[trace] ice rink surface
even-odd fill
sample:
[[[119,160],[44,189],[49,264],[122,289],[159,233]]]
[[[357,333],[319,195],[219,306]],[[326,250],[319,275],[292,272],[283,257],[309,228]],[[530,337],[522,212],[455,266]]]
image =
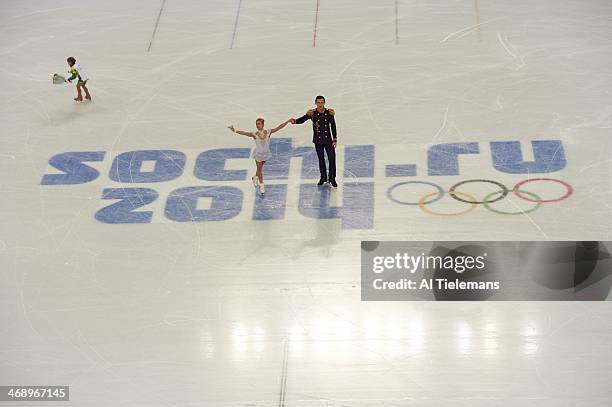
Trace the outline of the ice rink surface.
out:
[[[71,385],[71,402],[53,405],[99,406],[609,406],[612,395],[612,307],[604,302],[360,302],[360,240],[612,240],[612,43],[612,3],[608,1],[483,1],[212,0],[4,1],[0,5],[1,136],[0,141],[0,372],[1,385]],[[259,115],[271,126],[305,113],[319,93],[326,97],[338,123],[338,190],[314,187],[319,171],[312,160],[311,125],[289,126],[274,136],[273,159],[264,169],[268,193],[262,198],[254,192],[250,179],[255,167],[248,157],[253,141],[228,132],[227,124],[251,131]],[[75,86],[52,86],[51,74],[65,72],[65,58],[74,55],[89,73],[93,103],[74,104]],[[448,195],[428,204],[437,191],[474,178],[456,189],[479,200],[500,190],[492,181],[521,190],[486,206],[463,203]],[[63,177],[57,161],[74,169],[74,152],[88,153],[91,179]],[[534,193],[543,204],[524,199]]]

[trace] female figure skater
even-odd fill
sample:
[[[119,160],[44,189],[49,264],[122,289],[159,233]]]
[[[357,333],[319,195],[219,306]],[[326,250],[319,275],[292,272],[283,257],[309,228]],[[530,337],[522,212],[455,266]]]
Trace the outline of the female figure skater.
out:
[[[271,158],[269,142],[271,134],[275,133],[285,127],[293,119],[289,119],[276,127],[271,129],[264,129],[264,124],[265,122],[263,118],[258,118],[256,121],[256,126],[257,130],[253,132],[248,132],[235,129],[233,125],[228,127],[232,132],[252,138],[255,140],[255,148],[251,157],[255,159],[256,167],[256,174],[251,178],[255,187],[259,186],[259,190],[261,194],[265,194],[265,188],[263,178],[263,166],[267,160]]]
[[[81,91],[81,87],[85,93],[85,99],[91,102],[91,96],[88,89],[86,85],[89,78],[81,66],[74,57],[68,57],[67,62],[70,68],[71,77],[66,79],[70,84],[74,79],[78,79],[76,87],[77,91],[77,97],[73,99],[77,102],[81,102],[83,100]]]

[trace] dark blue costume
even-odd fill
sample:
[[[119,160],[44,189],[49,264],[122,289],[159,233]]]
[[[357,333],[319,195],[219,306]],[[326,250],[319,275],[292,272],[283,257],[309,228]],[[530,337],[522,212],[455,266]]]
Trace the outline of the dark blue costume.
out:
[[[336,167],[335,150],[334,145],[337,140],[337,134],[336,125],[334,117],[335,111],[332,109],[325,108],[323,114],[316,109],[309,109],[304,116],[296,119],[296,124],[302,124],[308,120],[312,120],[313,126],[313,141],[318,156],[321,179],[330,181],[335,180],[336,174]],[[329,179],[327,175],[324,152],[327,153],[329,164]]]

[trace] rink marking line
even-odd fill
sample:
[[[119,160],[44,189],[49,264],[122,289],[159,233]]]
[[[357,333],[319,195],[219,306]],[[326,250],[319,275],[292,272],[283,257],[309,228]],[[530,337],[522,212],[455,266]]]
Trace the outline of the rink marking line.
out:
[[[242,0],[239,0],[236,16],[234,23],[234,25],[232,37],[230,45],[230,49],[233,49],[237,32],[240,15],[242,3]]]
[[[317,47],[316,46],[317,35],[318,29],[318,21],[320,5],[320,0],[317,0],[316,5],[315,17],[315,21],[313,35],[313,48]]]
[[[148,44],[147,52],[150,52],[159,24],[165,5],[166,0],[162,0],[162,2],[160,8],[152,34],[149,45]]]
[[[399,45],[399,6],[398,0],[395,0],[395,44],[398,45]]]
[[[478,3],[478,0],[474,0],[474,7],[475,11],[476,23],[477,25],[480,24],[480,15]],[[482,41],[482,34],[480,29],[478,29],[478,35],[479,41]]]
[[[286,386],[287,380],[287,372],[288,358],[289,338],[286,338],[285,340],[283,352],[283,363],[281,373],[281,385],[279,395],[279,407],[284,407],[285,405]]]

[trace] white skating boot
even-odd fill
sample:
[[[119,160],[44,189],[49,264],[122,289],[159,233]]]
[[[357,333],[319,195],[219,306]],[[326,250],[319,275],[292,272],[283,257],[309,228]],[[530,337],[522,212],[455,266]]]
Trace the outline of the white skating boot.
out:
[[[257,187],[259,183],[259,181],[257,175],[254,175],[252,178],[252,180],[254,187]]]
[[[264,194],[265,192],[265,185],[262,183],[260,183],[259,186],[259,190],[261,194]]]

